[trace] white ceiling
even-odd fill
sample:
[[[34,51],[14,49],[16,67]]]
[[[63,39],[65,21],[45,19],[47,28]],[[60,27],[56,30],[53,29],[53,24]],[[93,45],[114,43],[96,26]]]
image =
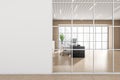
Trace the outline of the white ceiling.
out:
[[[97,20],[112,20],[113,16],[113,3],[109,1],[113,1],[111,0],[96,0],[96,3],[91,2],[89,2],[93,0],[73,0],[75,1],[76,1],[75,3],[73,2],[72,3],[69,1],[73,1],[72,0],[53,0],[54,1],[53,4],[53,19],[60,20],[72,20],[70,19],[79,20],[93,20],[93,18]],[[119,1],[119,2],[116,3],[115,1],[114,8],[114,18],[118,20],[119,19],[120,19],[120,0]],[[79,4],[77,1],[81,1],[83,2],[83,1],[86,3],[82,3],[80,2]],[[116,0],[114,0],[116,1],[118,0]],[[94,13],[95,11],[95,15]],[[102,2],[103,1],[105,2]]]

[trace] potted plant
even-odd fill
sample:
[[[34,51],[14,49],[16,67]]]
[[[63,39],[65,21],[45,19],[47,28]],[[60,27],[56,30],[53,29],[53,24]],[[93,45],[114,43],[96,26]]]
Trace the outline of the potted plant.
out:
[[[62,32],[60,35],[61,44],[63,44],[64,38],[64,36]]]

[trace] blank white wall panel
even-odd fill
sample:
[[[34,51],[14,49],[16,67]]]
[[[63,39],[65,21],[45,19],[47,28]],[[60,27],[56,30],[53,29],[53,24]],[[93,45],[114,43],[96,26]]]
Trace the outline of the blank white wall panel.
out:
[[[48,74],[52,72],[52,29],[52,15],[51,17],[52,13],[51,11],[52,7],[51,0],[0,0],[0,74]]]

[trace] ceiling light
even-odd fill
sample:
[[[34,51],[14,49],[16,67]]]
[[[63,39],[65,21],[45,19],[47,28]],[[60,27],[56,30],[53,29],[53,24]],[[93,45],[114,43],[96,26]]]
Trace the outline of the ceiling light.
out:
[[[71,1],[74,2],[74,0]]]

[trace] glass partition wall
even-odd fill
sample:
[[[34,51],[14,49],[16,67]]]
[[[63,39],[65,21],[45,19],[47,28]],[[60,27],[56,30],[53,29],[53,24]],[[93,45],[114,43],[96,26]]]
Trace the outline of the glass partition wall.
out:
[[[96,38],[95,42],[95,46],[96,48],[94,50],[94,72],[113,72],[113,50],[110,49],[113,49],[113,45],[112,47],[113,41],[113,36],[111,35],[113,35],[112,31],[113,33],[112,29],[113,31],[112,27],[113,29],[113,4],[112,0],[104,0],[104,2],[99,2],[102,0],[96,0],[96,3],[94,3],[95,6],[94,11],[95,13],[94,18],[95,24],[94,22],[95,26],[95,38]],[[111,37],[109,40],[109,36]],[[111,31],[109,30],[110,28],[111,30]],[[99,24],[101,25],[98,25]]]
[[[53,60],[53,73],[57,73],[61,72],[64,73],[68,72],[77,73],[105,73],[120,72],[120,14],[120,1],[118,0],[53,0],[52,5],[53,3],[53,12],[52,10],[53,16],[53,52],[52,56]]]
[[[120,72],[120,18],[119,14],[120,10],[120,1],[118,0],[113,1],[115,2],[114,5],[114,35],[113,33],[114,37],[114,72]]]
[[[71,67],[72,63],[71,60],[72,60],[70,56],[69,58],[70,50],[69,46],[70,44],[71,38],[72,22],[71,18],[72,16],[72,3],[70,2],[71,3],[67,2],[71,0],[66,1],[68,0],[63,1],[65,0],[55,0],[55,3],[53,3],[53,49],[54,47],[53,52],[53,72],[71,72]]]

